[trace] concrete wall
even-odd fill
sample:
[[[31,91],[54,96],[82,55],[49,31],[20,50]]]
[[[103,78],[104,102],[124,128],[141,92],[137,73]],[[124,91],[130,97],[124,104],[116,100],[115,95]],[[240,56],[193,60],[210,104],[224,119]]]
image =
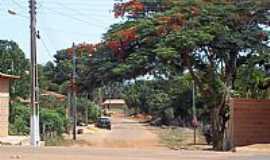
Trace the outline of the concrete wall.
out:
[[[104,108],[108,108],[108,106],[110,106],[110,111],[119,112],[123,112],[123,111],[125,107],[125,105],[121,104],[111,104],[109,105],[107,105],[103,106],[103,110]]]
[[[233,99],[230,104],[231,108],[231,117],[230,121],[231,129],[231,136],[232,142],[234,146],[241,146],[254,144],[261,143],[270,143],[270,100],[265,100],[243,99]]]
[[[8,136],[8,126],[9,108],[9,80],[7,79],[0,79],[0,137]]]

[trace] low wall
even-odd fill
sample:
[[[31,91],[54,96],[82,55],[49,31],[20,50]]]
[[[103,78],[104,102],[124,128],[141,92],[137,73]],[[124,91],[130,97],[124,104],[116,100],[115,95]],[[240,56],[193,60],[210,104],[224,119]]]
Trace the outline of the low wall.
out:
[[[231,106],[231,119],[230,117],[231,138],[232,144],[235,146],[241,146],[262,143],[270,143],[270,100],[266,100],[244,99],[232,99],[230,106]]]
[[[0,79],[0,137],[3,137],[8,136],[8,126],[9,108],[9,82],[8,80]]]

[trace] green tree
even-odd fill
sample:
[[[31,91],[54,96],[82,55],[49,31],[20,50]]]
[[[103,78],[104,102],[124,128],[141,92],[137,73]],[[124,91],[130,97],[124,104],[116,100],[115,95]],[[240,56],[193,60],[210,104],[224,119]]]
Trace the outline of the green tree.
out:
[[[29,60],[27,60],[24,53],[23,52],[16,43],[12,41],[0,40],[0,72],[4,73],[9,74],[20,76],[20,79],[13,82],[12,81],[11,94],[12,98],[17,97],[17,96],[25,98],[29,96],[30,85],[29,80],[30,82],[29,67]]]

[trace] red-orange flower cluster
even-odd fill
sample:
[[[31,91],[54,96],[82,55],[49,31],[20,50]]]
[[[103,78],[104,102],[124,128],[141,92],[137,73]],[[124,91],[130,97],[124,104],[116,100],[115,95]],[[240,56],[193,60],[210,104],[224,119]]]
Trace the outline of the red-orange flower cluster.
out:
[[[176,14],[172,16],[165,16],[159,17],[158,21],[159,25],[158,27],[157,25],[157,34],[160,36],[167,34],[170,31],[175,31],[180,30],[183,25],[184,25],[186,21],[183,15],[179,13],[177,14]]]
[[[113,52],[115,54],[119,56],[123,55],[126,48],[128,48],[129,44],[137,40],[138,36],[136,32],[136,28],[132,27],[124,30],[122,30],[114,34],[119,38],[108,40],[107,45]]]
[[[123,17],[124,16],[126,12],[131,12],[131,14],[136,14],[140,13],[144,11],[144,4],[137,0],[130,0],[129,2],[123,3],[115,3],[114,6],[114,10],[115,16],[116,18],[121,17]]]
[[[99,44],[92,44],[83,43],[76,45],[75,48],[77,56],[81,56],[85,54],[89,55],[87,56],[92,56],[95,52]],[[74,51],[74,49],[73,48],[70,48],[66,49],[68,56],[69,57],[71,57]]]
[[[97,45],[96,44],[92,44],[82,43],[83,44],[79,44],[76,48],[78,53],[82,54],[85,53],[89,55],[91,55],[96,51],[96,47]]]

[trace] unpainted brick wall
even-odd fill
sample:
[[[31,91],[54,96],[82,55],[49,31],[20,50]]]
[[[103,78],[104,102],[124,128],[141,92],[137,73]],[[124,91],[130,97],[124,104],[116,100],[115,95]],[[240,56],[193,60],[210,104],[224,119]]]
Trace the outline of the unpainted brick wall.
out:
[[[270,100],[265,100],[243,99],[233,99],[231,103],[231,116],[232,134],[233,142],[234,146],[241,146],[262,143],[270,143]]]
[[[9,80],[5,79],[0,79],[0,137],[8,136],[8,126],[9,108]]]

